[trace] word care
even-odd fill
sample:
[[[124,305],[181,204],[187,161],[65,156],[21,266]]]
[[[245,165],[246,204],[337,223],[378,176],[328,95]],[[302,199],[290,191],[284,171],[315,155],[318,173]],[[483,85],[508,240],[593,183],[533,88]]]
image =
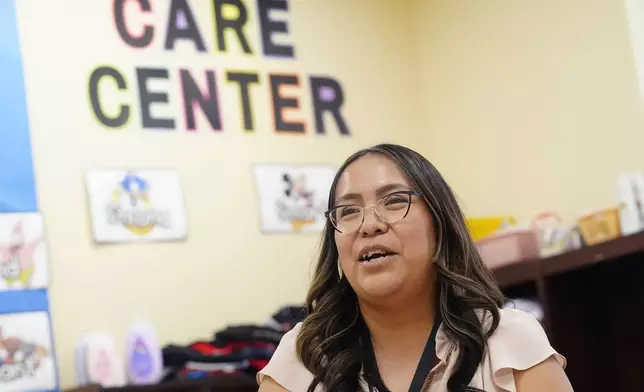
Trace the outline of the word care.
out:
[[[351,135],[342,111],[345,97],[341,84],[334,78],[327,75],[309,75],[304,82],[299,75],[289,72],[268,72],[263,74],[250,70],[232,70],[204,69],[197,71],[185,67],[173,70],[162,66],[135,66],[134,78],[128,78],[129,72],[123,72],[115,65],[100,65],[89,74],[88,87],[91,110],[98,121],[107,128],[118,129],[129,123],[138,104],[141,128],[148,130],[175,130],[180,127],[190,131],[197,131],[197,117],[205,118],[211,131],[221,131],[226,120],[220,108],[221,95],[229,93],[222,86],[233,89],[238,98],[240,112],[230,115],[246,131],[255,131],[256,105],[269,106],[272,116],[274,130],[278,132],[300,134],[307,132],[309,125],[302,117],[300,102],[303,93],[308,94],[312,105],[311,122],[316,134],[326,134],[332,125],[341,135]],[[179,43],[190,44],[200,53],[208,53],[204,40],[205,30],[201,29],[187,0],[114,0],[113,16],[115,29],[124,44],[138,50],[147,50],[151,47],[160,47],[163,51],[171,54]],[[248,20],[249,10],[243,0],[212,0],[214,42],[218,53],[226,54],[231,42],[237,44],[246,55],[254,56],[256,52],[244,28]],[[257,0],[257,8],[262,56],[295,59],[295,48],[281,38],[279,44],[274,41],[275,36],[289,34],[288,21],[275,19],[275,13],[288,11],[288,0]],[[180,105],[181,119],[157,114],[156,105]],[[159,1],[170,2],[167,16],[155,14]],[[262,89],[268,98],[254,103],[255,89]],[[128,21],[127,16],[136,12],[136,20],[142,20],[142,14],[147,14],[146,23]],[[171,91],[180,91],[180,97],[171,97]],[[155,21],[165,24],[164,29],[159,28]],[[179,89],[169,89],[172,82]]]

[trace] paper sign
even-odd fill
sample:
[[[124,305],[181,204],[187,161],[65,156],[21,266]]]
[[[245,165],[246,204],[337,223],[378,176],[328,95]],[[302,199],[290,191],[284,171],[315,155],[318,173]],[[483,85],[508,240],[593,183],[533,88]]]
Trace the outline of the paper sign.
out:
[[[335,174],[336,169],[328,166],[297,166],[275,165],[262,165],[254,167],[254,173],[259,195],[261,232],[318,232],[322,230],[326,221],[324,213],[327,209],[328,194]]]
[[[43,288],[48,286],[49,280],[49,265],[44,233],[44,224],[41,215],[37,213],[29,213],[25,214],[0,214],[0,290],[19,290]]]
[[[52,344],[49,318],[46,312],[8,314],[0,315],[0,391],[7,392],[16,392],[54,390],[57,388],[56,368],[52,352]]]
[[[114,169],[97,169],[86,172],[86,183],[90,207],[94,240],[100,243],[143,241],[162,241],[184,239],[187,234],[187,220],[179,172],[174,170],[149,170],[133,171]]]

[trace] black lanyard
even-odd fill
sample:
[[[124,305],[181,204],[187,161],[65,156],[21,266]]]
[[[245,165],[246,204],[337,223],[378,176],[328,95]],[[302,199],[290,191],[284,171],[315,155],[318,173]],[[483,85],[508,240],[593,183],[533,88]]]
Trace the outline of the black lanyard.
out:
[[[427,341],[420,359],[408,392],[421,392],[429,373],[436,364],[436,337],[441,321],[439,312],[436,312],[436,317],[433,328]],[[365,364],[365,371],[367,375],[367,382],[369,387],[369,391],[378,391],[377,385],[385,386],[379,373],[371,339],[367,336],[364,346],[366,359]]]

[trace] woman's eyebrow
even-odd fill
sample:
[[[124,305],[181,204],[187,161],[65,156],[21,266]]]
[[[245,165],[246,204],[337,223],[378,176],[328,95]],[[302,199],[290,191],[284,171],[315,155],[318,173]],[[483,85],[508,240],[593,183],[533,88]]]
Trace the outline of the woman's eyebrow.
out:
[[[391,184],[387,184],[380,187],[376,190],[376,196],[380,197],[384,196],[393,191],[405,189],[406,191],[409,187],[407,185],[398,183],[393,183]],[[350,192],[343,195],[336,199],[335,205],[343,201],[350,200],[362,200],[362,195],[358,193],[354,192]]]

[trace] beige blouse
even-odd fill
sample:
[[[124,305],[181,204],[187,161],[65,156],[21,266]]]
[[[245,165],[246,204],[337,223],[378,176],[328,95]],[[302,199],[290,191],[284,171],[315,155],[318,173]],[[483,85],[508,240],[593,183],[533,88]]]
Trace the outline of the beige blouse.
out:
[[[542,327],[532,315],[523,311],[514,309],[502,309],[499,325],[488,341],[488,349],[469,386],[478,388],[488,392],[516,392],[513,370],[525,370],[544,361],[553,355],[562,367],[566,367],[566,359],[552,348]],[[283,337],[269,364],[257,375],[257,380],[260,385],[264,377],[269,376],[288,391],[295,392],[305,392],[314,377],[297,358],[295,347],[296,338],[301,327],[301,322]],[[447,338],[442,325],[437,332],[436,354],[439,362],[432,371],[434,377],[428,392],[447,392],[447,381],[452,372],[458,350]],[[360,379],[361,391],[369,392],[365,381]],[[324,388],[318,386],[315,392],[323,392]]]

